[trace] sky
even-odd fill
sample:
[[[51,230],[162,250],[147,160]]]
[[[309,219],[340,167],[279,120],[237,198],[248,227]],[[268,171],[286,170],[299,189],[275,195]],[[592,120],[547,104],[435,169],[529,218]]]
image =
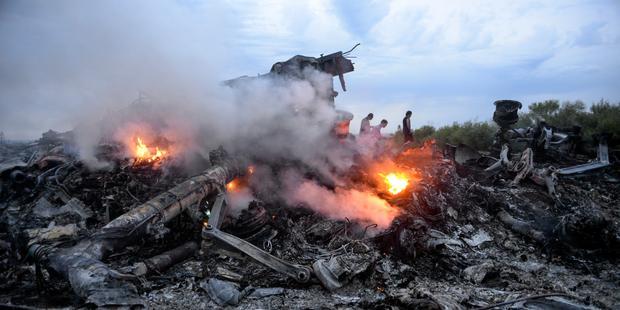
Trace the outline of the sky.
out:
[[[387,131],[394,131],[406,110],[413,110],[413,128],[425,125],[439,126],[471,120],[485,121],[491,118],[495,99],[515,99],[527,104],[548,99],[579,100],[589,103],[603,99],[620,103],[620,0],[509,1],[495,0],[448,1],[355,1],[351,0],[249,1],[83,1],[61,0],[50,4],[46,1],[1,2],[0,10],[0,129],[8,139],[35,138],[48,129],[67,130],[83,118],[74,111],[90,111],[89,106],[129,104],[144,89],[176,88],[179,93],[191,91],[187,85],[208,85],[225,79],[268,72],[272,64],[298,54],[313,56],[348,50],[357,43],[362,43],[354,52],[355,71],[345,75],[348,92],[343,92],[335,80],[337,108],[350,111],[355,115],[352,128],[357,128],[362,117],[373,111],[376,123],[384,118],[390,121]]]

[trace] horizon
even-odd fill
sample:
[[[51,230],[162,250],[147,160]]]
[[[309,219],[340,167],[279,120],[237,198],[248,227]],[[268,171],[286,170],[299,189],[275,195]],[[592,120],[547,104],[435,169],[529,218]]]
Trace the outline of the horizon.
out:
[[[141,91],[159,90],[163,83],[169,90],[160,97],[164,100],[191,97],[198,90],[206,92],[218,82],[239,76],[266,73],[274,62],[286,60],[297,54],[311,56],[349,50],[356,43],[362,43],[354,52],[355,71],[345,75],[348,90],[344,93],[336,81],[336,108],[354,113],[350,131],[355,133],[361,119],[370,112],[389,121],[386,133],[395,131],[406,110],[413,110],[412,128],[428,125],[439,127],[458,122],[491,120],[494,100],[511,99],[523,102],[525,112],[529,104],[546,100],[572,101],[581,100],[588,106],[603,99],[613,103],[620,103],[620,57],[616,52],[620,46],[620,3],[611,0],[547,2],[539,1],[502,2],[481,0],[473,2],[439,1],[431,3],[403,1],[378,2],[331,1],[281,2],[222,2],[180,1],[83,3],[75,1],[0,4],[0,34],[6,43],[0,54],[0,129],[8,140],[34,139],[49,129],[60,131],[70,130],[82,120],[85,113],[96,115],[103,109],[112,110],[130,104]],[[226,102],[203,102],[207,105],[222,105]]]

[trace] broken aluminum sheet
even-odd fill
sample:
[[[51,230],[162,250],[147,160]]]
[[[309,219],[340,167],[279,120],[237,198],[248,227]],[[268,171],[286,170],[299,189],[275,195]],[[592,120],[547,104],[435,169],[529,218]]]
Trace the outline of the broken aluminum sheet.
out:
[[[582,173],[606,167],[610,165],[609,157],[608,152],[608,144],[604,141],[600,141],[598,149],[597,159],[589,163],[558,169],[555,173],[562,175],[570,175],[575,174]]]

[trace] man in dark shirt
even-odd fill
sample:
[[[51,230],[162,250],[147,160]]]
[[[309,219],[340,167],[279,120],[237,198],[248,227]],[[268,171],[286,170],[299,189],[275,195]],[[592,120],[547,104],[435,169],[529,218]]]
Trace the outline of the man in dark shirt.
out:
[[[413,133],[411,129],[411,120],[412,113],[411,111],[407,111],[403,120],[403,126],[402,128],[404,136],[404,143],[413,142]]]

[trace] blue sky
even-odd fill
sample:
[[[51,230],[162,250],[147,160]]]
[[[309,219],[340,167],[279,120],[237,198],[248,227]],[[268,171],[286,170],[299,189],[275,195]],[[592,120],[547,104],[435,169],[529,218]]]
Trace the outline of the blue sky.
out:
[[[492,102],[497,99],[515,99],[527,104],[544,99],[574,100],[579,99],[589,103],[604,98],[617,103],[620,99],[620,1],[528,1],[348,1],[266,1],[259,4],[241,1],[231,5],[242,25],[235,40],[240,46],[247,45],[241,54],[245,60],[237,74],[264,72],[275,59],[285,59],[296,53],[312,55],[348,49],[359,41],[362,45],[354,52],[357,71],[346,75],[349,91],[337,97],[337,106],[354,112],[357,121],[369,111],[393,121],[388,129],[393,130],[407,108],[414,110],[414,125],[444,125],[455,121],[488,120],[492,113]]]
[[[296,54],[312,56],[348,49],[357,43],[362,43],[353,53],[356,70],[346,76],[348,92],[340,91],[336,107],[355,113],[354,129],[368,112],[389,120],[388,131],[393,131],[407,109],[414,110],[413,127],[430,124],[438,126],[470,120],[490,120],[493,108],[492,101],[499,99],[516,99],[526,104],[547,99],[597,101],[602,98],[620,103],[620,0],[506,1],[502,0],[442,1],[344,1],[315,0],[283,1],[207,1],[185,0],[135,1],[85,1],[63,0],[0,3],[0,36],[3,46],[0,50],[0,130],[15,138],[35,137],[49,128],[67,130],[80,118],[69,112],[85,110],[93,102],[114,105],[129,104],[140,90],[164,86],[182,94],[192,92],[191,84],[205,85],[230,78],[267,72],[274,62],[285,60]]]

